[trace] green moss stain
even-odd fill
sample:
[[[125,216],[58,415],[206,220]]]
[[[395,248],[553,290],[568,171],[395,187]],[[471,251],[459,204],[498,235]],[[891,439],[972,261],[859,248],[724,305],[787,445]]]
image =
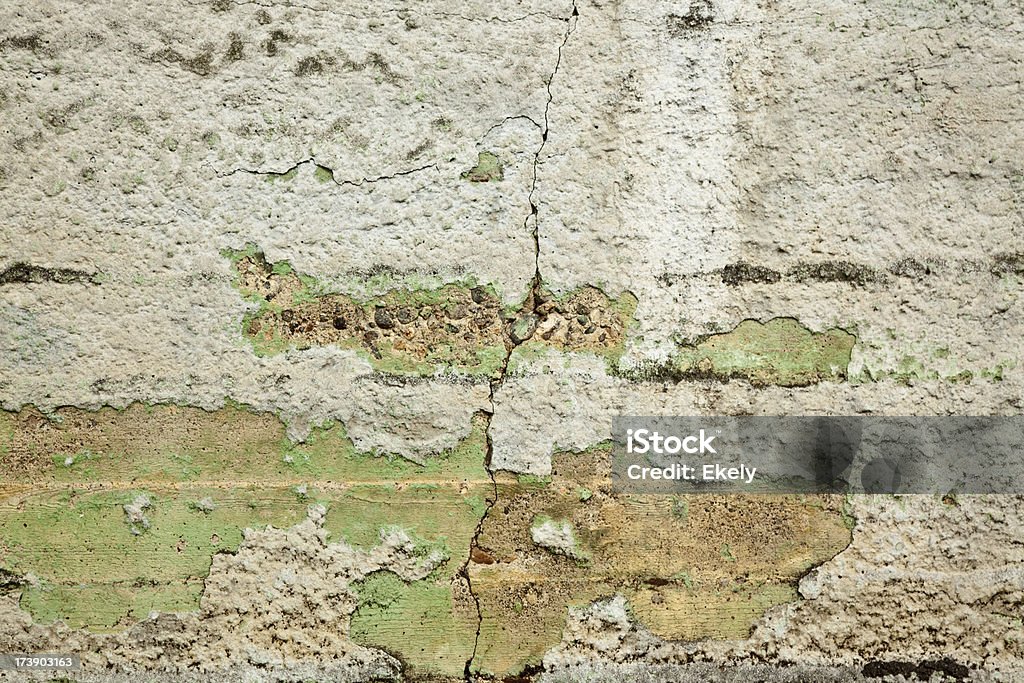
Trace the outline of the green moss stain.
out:
[[[125,626],[155,609],[196,610],[204,576],[208,573],[213,552],[236,550],[242,539],[242,528],[269,525],[288,527],[304,519],[306,506],[296,501],[286,488],[227,492],[222,489],[190,490],[187,498],[202,494],[221,503],[209,514],[197,514],[182,493],[150,487],[144,490],[108,491],[81,494],[69,492],[42,493],[0,503],[0,537],[4,537],[8,570],[38,576],[40,584],[23,591],[22,604],[40,623],[61,620],[72,626],[101,630]],[[152,502],[145,512],[149,524],[144,533],[134,533],[123,509],[142,493]]]
[[[672,501],[671,510],[672,516],[684,524],[689,515],[689,504],[687,498],[683,496],[679,496]]]
[[[60,619],[72,626],[101,631],[122,629],[153,611],[195,611],[214,552],[237,550],[246,528],[289,527],[303,520],[310,502],[323,503],[328,510],[324,525],[330,540],[367,550],[379,544],[382,532],[397,526],[410,535],[424,554],[438,552],[443,562],[430,576],[409,586],[392,613],[378,604],[379,619],[394,619],[378,639],[397,648],[402,642],[389,640],[394,628],[419,608],[421,617],[412,626],[427,639],[448,631],[454,644],[469,642],[470,650],[457,656],[460,668],[468,658],[475,632],[475,614],[456,593],[453,585],[493,487],[484,466],[486,451],[485,420],[475,417],[469,435],[451,449],[417,463],[395,456],[359,452],[340,424],[323,424],[302,445],[290,442],[279,419],[234,405],[213,411],[178,406],[133,404],[122,410],[83,411],[66,407],[49,416],[30,408],[16,413],[0,413],[0,434],[6,455],[0,461],[0,536],[3,540],[3,571],[16,577],[32,573],[39,581],[26,587],[17,582],[22,606],[43,624]],[[376,638],[371,622],[363,621],[359,637]],[[438,614],[418,605],[452,605]]]
[[[395,289],[369,300],[325,291],[314,279],[298,273],[286,262],[269,263],[253,246],[224,253],[235,264],[237,289],[258,308],[243,318],[243,332],[259,355],[267,355],[331,344],[356,351],[378,371],[393,374],[428,375],[443,369],[472,375],[494,376],[503,366],[507,351],[502,305],[493,288],[466,284],[451,284],[430,290]]]
[[[350,636],[358,643],[399,653],[414,677],[426,675],[461,676],[465,662],[472,654],[476,631],[476,617],[471,609],[460,609],[454,601],[449,578],[440,575],[407,584],[390,572],[377,572],[355,586],[359,604],[351,620]]]
[[[483,151],[478,154],[478,160],[475,166],[461,174],[461,178],[473,182],[491,182],[503,180],[503,167],[498,156],[488,151]]]
[[[846,379],[852,351],[856,338],[844,330],[833,329],[818,333],[811,331],[792,318],[776,318],[763,323],[752,320],[743,321],[733,331],[712,335],[693,345],[681,347],[674,359],[675,370],[682,375],[707,376],[722,378],[742,378],[759,385],[803,386],[825,380],[841,381]]]

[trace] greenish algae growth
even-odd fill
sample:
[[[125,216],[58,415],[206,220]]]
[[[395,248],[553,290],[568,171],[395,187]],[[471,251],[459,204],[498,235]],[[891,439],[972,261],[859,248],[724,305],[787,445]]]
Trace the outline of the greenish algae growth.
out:
[[[421,581],[406,583],[390,572],[376,572],[354,586],[360,603],[351,620],[350,635],[356,642],[385,649],[401,655],[414,679],[432,675],[462,676],[466,661],[471,657],[476,633],[476,615],[467,603],[461,610],[454,602],[449,576],[428,577]]]
[[[758,385],[802,386],[826,380],[845,381],[856,337],[843,330],[833,329],[818,333],[811,331],[792,318],[776,318],[763,323],[752,320],[743,321],[732,331],[707,337],[694,345],[681,347],[674,359],[674,370],[681,376],[705,376],[721,378],[742,378]]]
[[[500,160],[498,156],[488,151],[483,151],[478,154],[478,162],[474,167],[461,174],[461,178],[473,182],[486,182],[499,181],[503,179],[503,168]]]
[[[405,375],[431,375],[443,370],[472,375],[495,376],[504,365],[507,349],[503,306],[493,287],[479,286],[470,282],[449,284],[433,289],[393,289],[375,297],[361,298],[327,291],[325,287],[310,277],[298,273],[286,262],[269,263],[253,245],[242,250],[222,252],[232,261],[236,274],[235,285],[246,299],[257,306],[243,317],[242,330],[257,354],[263,356],[327,345],[334,345],[355,351],[381,373]]]
[[[484,420],[477,420],[470,436],[454,449],[423,468],[404,461],[379,459],[367,468],[379,479],[395,485],[369,484],[354,486],[332,505],[324,525],[332,537],[340,537],[353,546],[367,548],[377,544],[382,530],[397,526],[411,535],[425,552],[440,550],[446,560],[425,579],[407,584],[389,572],[377,572],[358,584],[359,606],[352,618],[351,637],[360,644],[383,648],[400,655],[414,677],[426,675],[459,676],[473,651],[477,624],[475,608],[460,575],[461,567],[486,508],[486,498],[491,495],[492,485],[484,466],[486,443]]]
[[[213,552],[237,550],[244,528],[265,526],[288,527],[304,519],[306,506],[297,502],[287,489],[264,489],[257,491],[189,490],[187,496],[178,491],[149,488],[131,491],[109,491],[79,494],[71,492],[42,493],[0,503],[0,534],[7,548],[7,568],[21,574],[31,573],[40,578],[40,585],[23,590],[22,605],[39,623],[62,620],[70,626],[101,630],[125,626],[163,605],[178,610],[196,610],[204,576],[208,573]],[[140,495],[146,495],[152,503],[145,511],[149,527],[140,533],[129,524],[124,507]],[[189,503],[196,496],[212,498],[219,505],[207,514],[197,514]]]
[[[687,498],[682,496],[679,496],[673,500],[671,510],[673,517],[674,517],[682,522],[685,522],[689,514],[689,504]]]
[[[316,165],[314,173],[315,179],[322,183],[331,182],[335,181],[333,173],[330,169],[320,165]]]
[[[323,503],[329,510],[324,524],[330,539],[368,550],[379,543],[382,531],[398,526],[409,534],[423,553],[439,551],[444,560],[431,576],[411,588],[410,593],[447,591],[449,601],[455,603],[451,587],[493,488],[485,468],[486,442],[484,417],[474,418],[469,435],[452,449],[417,463],[398,457],[358,452],[340,424],[322,425],[302,445],[288,442],[280,419],[232,405],[216,411],[176,406],[133,404],[125,409],[89,411],[65,408],[48,417],[33,409],[0,414],[9,456],[0,461],[0,538],[4,539],[4,566],[12,575],[35,574],[40,584],[22,589],[22,605],[41,624],[56,620],[98,631],[123,629],[154,610],[194,611],[214,552],[237,550],[244,528],[289,527],[303,520],[310,502]],[[452,627],[461,610],[436,615],[437,622],[421,625],[425,634]],[[126,508],[144,494],[149,504],[140,509],[146,520],[130,519]],[[475,620],[469,619],[464,639],[475,633]]]

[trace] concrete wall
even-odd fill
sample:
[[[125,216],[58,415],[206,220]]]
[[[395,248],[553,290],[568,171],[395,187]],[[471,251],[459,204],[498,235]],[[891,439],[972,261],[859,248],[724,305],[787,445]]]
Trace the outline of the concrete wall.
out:
[[[227,681],[504,676],[712,676],[655,667],[699,662],[839,667],[824,675],[961,673],[966,665],[1012,680],[1022,661],[1022,497],[922,496],[801,499],[629,499],[610,491],[605,444],[614,414],[1015,414],[1021,412],[1024,245],[1024,8],[1018,0],[809,2],[727,0],[523,2],[82,2],[41,0],[0,6],[0,563],[0,651],[81,651],[83,680],[112,680],[132,669],[171,681],[213,673]]]

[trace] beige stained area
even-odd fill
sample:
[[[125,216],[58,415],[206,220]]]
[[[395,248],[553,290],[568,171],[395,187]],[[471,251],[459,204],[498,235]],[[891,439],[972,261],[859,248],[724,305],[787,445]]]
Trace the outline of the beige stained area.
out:
[[[483,618],[476,665],[482,672],[506,675],[538,663],[546,652],[561,641],[569,607],[579,607],[601,598],[624,595],[638,624],[665,640],[743,639],[768,608],[797,599],[796,582],[805,572],[835,556],[849,544],[852,534],[845,521],[843,496],[681,495],[618,495],[611,490],[609,450],[595,449],[582,454],[556,453],[550,478],[524,480],[499,473],[497,501],[485,519],[476,544],[479,551],[469,566],[472,585],[480,600]],[[530,532],[540,517],[572,526],[577,546],[571,553],[540,546]]]

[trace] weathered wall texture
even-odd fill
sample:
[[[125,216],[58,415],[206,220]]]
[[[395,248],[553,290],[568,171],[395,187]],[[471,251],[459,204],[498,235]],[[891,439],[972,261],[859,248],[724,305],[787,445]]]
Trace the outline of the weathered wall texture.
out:
[[[1024,275],[1024,5],[1018,0],[861,1],[699,0],[526,1],[90,2],[4,0],[0,15],[0,652],[81,651],[80,681],[463,679],[700,680],[736,675],[795,681],[794,663],[835,681],[874,676],[1024,677],[1024,497],[993,496],[807,498],[627,497],[610,492],[606,442],[614,414],[1018,414],[1024,406],[1022,279]]]

